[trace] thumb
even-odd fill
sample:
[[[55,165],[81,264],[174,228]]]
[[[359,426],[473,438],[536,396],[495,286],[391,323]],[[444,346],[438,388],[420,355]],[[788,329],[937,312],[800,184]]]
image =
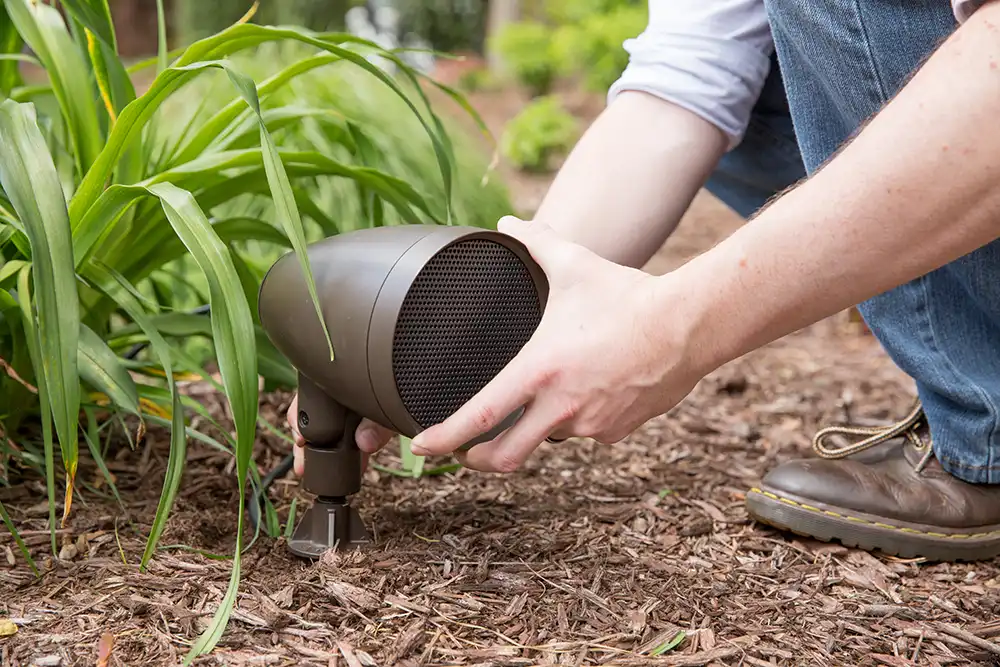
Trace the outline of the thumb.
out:
[[[568,242],[561,237],[548,224],[533,221],[529,222],[512,216],[505,216],[498,221],[497,230],[523,243],[540,267],[547,272],[555,257],[556,252]]]

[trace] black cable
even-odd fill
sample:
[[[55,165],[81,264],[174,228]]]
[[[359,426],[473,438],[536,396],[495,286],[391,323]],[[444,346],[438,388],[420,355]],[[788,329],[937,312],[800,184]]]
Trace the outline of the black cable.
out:
[[[253,492],[252,496],[248,501],[249,515],[254,532],[258,530],[267,492],[276,479],[284,476],[292,469],[294,462],[294,454],[289,454],[272,470],[262,479],[259,488],[255,485],[251,477],[250,486]],[[148,341],[134,345],[125,355],[125,359],[134,360],[139,353],[149,345]],[[188,314],[197,315],[210,314],[210,306],[206,304],[193,310]]]
[[[252,501],[247,504],[248,512],[254,532],[256,532],[260,526],[263,509],[265,502],[266,493],[276,479],[284,476],[293,468],[294,460],[294,454],[289,454],[284,457],[280,463],[263,478],[259,490],[255,486],[255,491],[252,497]],[[254,486],[251,478],[251,486]]]

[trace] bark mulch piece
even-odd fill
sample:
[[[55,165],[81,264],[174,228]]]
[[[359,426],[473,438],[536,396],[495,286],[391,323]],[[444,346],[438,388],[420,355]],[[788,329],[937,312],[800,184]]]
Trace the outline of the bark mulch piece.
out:
[[[745,490],[773,465],[790,457],[808,455],[811,432],[830,420],[859,422],[899,418],[910,404],[912,387],[870,336],[860,334],[846,315],[816,325],[724,367],[701,383],[684,403],[613,448],[581,440],[543,446],[520,472],[502,477],[465,471],[415,481],[370,470],[356,503],[377,537],[371,551],[329,555],[312,565],[289,555],[282,540],[260,539],[246,552],[237,610],[215,653],[196,665],[416,666],[641,665],[989,665],[1000,657],[1000,562],[961,565],[909,562],[782,534],[749,522],[743,504]],[[61,559],[49,558],[44,482],[34,479],[0,493],[45,573],[35,581],[9,536],[0,535],[0,666],[178,665],[217,607],[229,581],[230,563],[184,549],[163,548],[143,574],[137,567],[158,499],[168,444],[162,431],[154,430],[136,452],[122,446],[110,462],[125,506],[89,493],[78,502],[60,538]],[[231,458],[193,441],[177,504],[161,542],[227,555],[234,545],[237,491]],[[649,271],[661,273],[709,247],[739,224],[718,203],[703,197]],[[263,475],[287,453],[281,441],[266,433],[259,439],[255,460]],[[276,482],[271,495],[283,520],[299,488],[292,477]],[[288,395],[263,397],[268,417],[283,429]],[[100,477],[84,460],[79,477],[92,482]],[[214,412],[226,421],[218,397],[203,396]],[[384,466],[396,463],[391,449],[376,457]],[[4,618],[14,622],[16,635],[4,637]]]

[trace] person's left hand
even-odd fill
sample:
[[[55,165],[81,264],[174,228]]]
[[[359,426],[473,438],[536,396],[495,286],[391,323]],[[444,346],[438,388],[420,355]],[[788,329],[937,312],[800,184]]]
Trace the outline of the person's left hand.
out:
[[[464,466],[484,472],[511,472],[517,469],[546,438],[589,437],[607,445],[625,438],[650,418],[664,413],[685,397],[702,377],[693,360],[691,326],[677,306],[684,300],[671,283],[641,271],[611,263],[581,246],[562,239],[547,225],[504,217],[497,229],[522,241],[548,277],[550,289],[546,309],[537,330],[520,352],[490,383],[448,419],[423,431],[411,442],[414,455],[455,454]],[[468,441],[492,429],[521,405],[527,408],[514,425],[492,441],[474,446],[466,452],[455,451]]]

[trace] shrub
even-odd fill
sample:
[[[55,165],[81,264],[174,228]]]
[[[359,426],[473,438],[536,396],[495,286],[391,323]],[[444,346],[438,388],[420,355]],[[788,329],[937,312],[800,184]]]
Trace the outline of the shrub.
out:
[[[518,168],[527,171],[547,171],[552,168],[551,159],[567,154],[578,138],[579,124],[576,118],[566,111],[555,97],[544,97],[532,102],[506,126],[502,140],[502,150],[505,158]]]
[[[533,15],[541,16],[548,22],[555,25],[577,24],[589,17],[595,15],[603,15],[624,7],[638,7],[647,5],[649,0],[537,0],[529,4],[528,11]]]
[[[485,67],[476,67],[466,71],[459,77],[458,86],[461,90],[471,93],[496,89],[498,84],[491,71]]]
[[[483,48],[483,40],[486,32],[487,0],[395,0],[394,5],[400,11],[400,27],[402,33],[415,35],[429,44],[431,48],[437,51],[453,53],[463,51],[481,52]]]
[[[629,56],[623,45],[624,41],[637,36],[645,29],[648,19],[647,9],[643,6],[624,5],[610,9],[607,13],[586,15],[579,23],[566,24],[557,29],[553,38],[553,52],[558,64],[558,69],[562,75],[581,74],[588,90],[604,94],[616,80],[621,76],[628,64]]]
[[[515,79],[534,97],[546,95],[551,89],[556,73],[557,64],[552,48],[551,28],[537,22],[515,22],[507,25],[496,34],[494,45],[498,54],[510,70]]]
[[[262,0],[253,21],[260,24],[283,25],[298,25],[315,30],[343,30],[346,11],[352,6],[362,4],[363,0]],[[253,4],[253,0],[175,0],[172,6],[174,22],[177,26],[180,41],[187,43],[209,36],[225,28],[238,20],[250,10]]]
[[[160,501],[141,563],[143,570],[154,555],[180,483],[186,456],[188,410],[207,416],[203,408],[179,393],[175,376],[185,372],[212,379],[188,354],[183,342],[190,333],[208,333],[235,432],[219,427],[223,440],[215,445],[234,454],[240,501],[231,582],[213,621],[192,647],[187,661],[214,648],[228,622],[240,578],[245,483],[260,481],[250,459],[258,422],[259,376],[287,384],[295,379],[288,365],[269,344],[256,319],[256,294],[266,262],[247,251],[252,243],[272,253],[291,249],[313,283],[304,250],[307,237],[369,225],[458,222],[450,178],[475,162],[454,147],[423,90],[413,85],[419,76],[392,53],[357,38],[245,23],[229,27],[170,56],[161,38],[159,57],[126,70],[119,57],[107,0],[64,0],[60,3],[80,28],[71,32],[57,8],[31,0],[1,0],[0,49],[40,64],[47,78],[36,85],[24,85],[11,67],[0,69],[0,355],[6,372],[0,376],[0,461],[41,468],[46,476],[52,551],[56,553],[56,465],[64,469],[63,522],[71,513],[81,441],[115,490],[94,437],[101,414],[111,420],[124,416],[169,427],[170,452]],[[327,106],[335,83],[309,98],[291,96],[305,76],[320,77],[320,68],[335,68],[358,83],[356,105]],[[240,68],[251,60],[239,56],[277,43],[298,44],[311,50],[258,82]],[[208,318],[176,311],[191,305],[171,289],[198,276],[211,310]],[[384,104],[371,84],[397,104],[394,118],[370,115],[374,105]],[[129,75],[155,66],[156,76],[140,95]],[[395,80],[370,63],[376,57],[394,60],[400,74]],[[343,198],[356,202],[353,216],[338,208]],[[468,194],[479,175],[470,172],[461,188]],[[16,529],[0,504],[0,517],[18,540]],[[137,342],[149,346],[134,359],[128,353]],[[172,271],[184,263],[197,267],[197,274]],[[20,56],[22,36],[35,55]],[[398,126],[419,133],[403,141]],[[269,516],[267,531],[277,533],[276,517]],[[19,542],[23,555],[35,569],[30,552]],[[488,219],[469,212],[464,222]]]

